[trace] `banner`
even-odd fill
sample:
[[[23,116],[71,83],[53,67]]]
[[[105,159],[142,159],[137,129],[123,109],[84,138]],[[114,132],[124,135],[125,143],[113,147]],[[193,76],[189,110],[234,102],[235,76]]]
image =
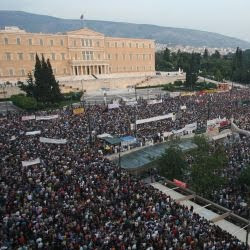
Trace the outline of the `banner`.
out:
[[[163,137],[168,137],[174,134],[172,133],[174,132],[164,132],[163,135]]]
[[[187,184],[183,182],[176,179],[174,179],[173,182],[178,186],[183,188],[187,188]]]
[[[137,105],[137,101],[128,101],[130,102],[126,102],[126,106],[133,106]]]
[[[117,103],[111,103],[113,104],[108,104],[108,109],[112,109],[119,108],[119,104]]]
[[[56,119],[60,116],[56,115],[51,115],[49,116],[37,116],[36,119],[37,121],[42,120],[47,120]]]
[[[163,102],[162,99],[158,99],[160,100],[148,100],[147,103],[149,105],[158,104]]]
[[[40,142],[44,143],[59,144],[66,144],[67,142],[67,140],[65,139],[51,139],[49,138],[41,137],[39,138]]]
[[[180,96],[180,92],[170,92],[169,95],[172,99],[173,98]]]
[[[137,126],[139,124],[149,123],[150,122],[162,120],[171,118],[172,120],[174,116],[174,114],[172,113],[168,113],[170,114],[159,116],[153,117],[145,119],[137,120],[136,121]]]
[[[22,118],[22,121],[32,120],[36,119],[35,115],[30,115],[32,116],[22,116],[21,120]]]
[[[197,129],[197,122],[190,124],[188,124],[183,128],[187,131],[192,131]]]
[[[182,110],[186,110],[187,109],[186,105],[182,105],[184,106],[180,106],[181,111]]]
[[[36,158],[38,159],[27,161],[22,161],[22,166],[24,167],[33,165],[38,164],[40,164],[40,158]]]
[[[81,108],[77,108],[73,109],[73,114],[76,115],[83,114],[84,113],[84,109],[82,106]]]
[[[40,129],[39,131],[34,131],[26,132],[26,135],[34,135],[41,134],[41,133]]]

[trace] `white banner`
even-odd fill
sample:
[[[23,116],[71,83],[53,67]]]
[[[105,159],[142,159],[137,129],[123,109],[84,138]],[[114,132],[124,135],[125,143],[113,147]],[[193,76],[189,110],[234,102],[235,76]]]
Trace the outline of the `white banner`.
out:
[[[184,128],[186,131],[190,131],[198,129],[197,128],[197,122],[191,124],[187,124]]]
[[[26,135],[34,135],[41,134],[41,133],[40,129],[39,131],[34,131],[26,132]]]
[[[60,144],[66,144],[67,142],[67,140],[65,139],[53,139],[42,137],[39,138],[40,142],[45,143]]]
[[[172,119],[174,118],[174,114],[172,113],[168,113],[170,114],[159,116],[153,117],[145,119],[137,120],[136,122],[137,126],[139,124],[148,123],[150,122],[162,120],[170,118]]]
[[[187,109],[186,105],[182,105],[184,106],[180,106],[181,111],[182,110],[186,110]]]
[[[172,134],[180,134],[184,132],[185,130],[185,128],[181,128],[183,129],[175,130],[171,131],[174,133]]]
[[[11,141],[16,140],[16,136],[11,136],[10,142]]]
[[[36,119],[35,115],[30,115],[32,116],[22,116],[21,120],[22,118],[22,121],[32,120]]]
[[[171,98],[174,98],[180,96],[180,92],[170,92],[169,94]]]
[[[37,121],[42,120],[47,120],[56,119],[60,116],[56,115],[50,115],[48,116],[37,116],[36,119]]]
[[[128,101],[130,102],[126,102],[126,106],[133,106],[137,105],[137,101]]]
[[[162,103],[162,99],[158,100],[148,100],[147,103],[149,105],[157,104]]]
[[[113,104],[108,104],[108,109],[112,109],[119,108],[119,104],[117,103],[111,103]]]
[[[27,161],[22,161],[22,166],[24,167],[33,165],[38,164],[40,164],[40,158],[36,158],[38,159]]]
[[[172,135],[174,133],[172,132],[164,132],[163,135],[164,137],[168,137]]]

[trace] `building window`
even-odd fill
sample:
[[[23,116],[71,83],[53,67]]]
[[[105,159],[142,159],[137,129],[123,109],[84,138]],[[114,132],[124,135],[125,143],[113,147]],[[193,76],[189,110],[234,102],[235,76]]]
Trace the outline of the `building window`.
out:
[[[52,40],[50,40],[50,46],[53,46],[54,45],[54,41]]]
[[[145,44],[143,42],[142,47],[143,48],[145,48]]]
[[[60,45],[63,46],[64,46],[64,40],[61,39],[60,41]]]
[[[101,55],[99,53],[98,55],[98,60],[102,59],[101,58]]]
[[[92,40],[89,40],[89,47],[92,47]]]
[[[126,67],[124,65],[123,69],[124,73],[126,71]]]
[[[143,60],[145,60],[146,56],[145,58],[145,54],[143,54]]]
[[[107,41],[106,45],[109,49],[110,46],[110,43],[108,42]]]
[[[6,52],[5,54],[7,62],[8,61],[12,60],[11,59],[11,53],[10,52]]]
[[[126,55],[124,53],[123,55],[123,60],[127,59],[126,58]]]
[[[21,43],[21,42],[20,38],[17,38],[16,41],[17,45],[20,45]]]
[[[149,60],[152,60],[152,56],[153,55],[149,54]]]
[[[21,69],[21,76],[23,76],[24,78],[25,74],[25,70],[23,69]]]
[[[118,46],[117,42],[115,42],[115,48],[119,47]]]
[[[55,60],[56,57],[54,52],[53,54],[52,52],[51,56],[52,60]]]
[[[5,45],[8,45],[8,38],[4,38],[4,41]]]
[[[77,54],[75,54],[75,60],[79,59],[77,58]]]
[[[132,54],[129,55],[130,59],[131,61],[132,59]]]
[[[76,47],[77,45],[76,40],[73,41],[73,46]]]
[[[115,54],[115,59],[118,60],[118,54]]]
[[[111,54],[108,54],[108,60],[111,60]]]
[[[53,72],[56,76],[57,72],[57,69],[55,68],[54,67]]]
[[[137,42],[136,44],[136,48],[139,48],[139,46]]]
[[[67,69],[65,68],[63,70],[65,76],[67,73]]]
[[[129,48],[132,48],[132,44],[130,42],[129,44]]]
[[[98,40],[96,43],[97,48],[98,47],[100,47],[100,42]]]
[[[30,39],[32,38],[28,39],[28,43],[30,46],[34,43],[32,43],[32,39]]]
[[[33,61],[35,60],[35,54],[34,53],[30,53],[30,60]]]
[[[123,41],[122,45],[123,49],[125,47],[125,43]]]
[[[61,56],[62,60],[65,60],[65,53],[61,53]]]
[[[149,44],[149,48],[151,48],[151,44]]]
[[[139,66],[137,66],[137,71],[139,71]]]
[[[13,69],[9,69],[9,76],[14,76],[14,73]]]
[[[136,55],[137,60],[139,60],[139,54]]]
[[[23,60],[23,53],[18,53],[18,58],[19,60]]]
[[[40,46],[43,46],[44,43],[42,39],[40,39]]]
[[[82,53],[83,57],[83,60],[93,60],[93,55],[94,57],[93,51],[83,51]]]

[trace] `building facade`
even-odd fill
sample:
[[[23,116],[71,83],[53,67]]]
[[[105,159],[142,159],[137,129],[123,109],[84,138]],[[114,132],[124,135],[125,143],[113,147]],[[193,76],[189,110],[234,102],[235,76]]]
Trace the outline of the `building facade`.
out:
[[[19,80],[26,79],[28,73],[34,69],[36,53],[40,56],[44,55],[45,59],[49,58],[55,75],[57,76],[92,75],[96,75],[118,73],[147,72],[155,72],[155,44],[153,40],[126,38],[122,38],[106,37],[102,34],[86,28],[65,33],[52,34],[34,33],[29,33],[16,27],[7,27],[3,30],[0,30],[0,79],[15,79]]]

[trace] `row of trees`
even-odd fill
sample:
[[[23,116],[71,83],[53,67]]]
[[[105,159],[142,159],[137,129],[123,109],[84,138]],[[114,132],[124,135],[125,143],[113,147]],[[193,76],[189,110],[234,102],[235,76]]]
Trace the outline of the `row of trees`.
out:
[[[213,54],[210,55],[206,48],[203,54],[197,53],[190,53],[178,51],[178,53],[172,52],[167,48],[163,51],[156,53],[156,70],[161,71],[177,71],[180,67],[187,73],[186,83],[190,85],[195,83],[199,74],[205,77],[212,78],[218,81],[222,81],[224,79],[246,84],[250,82],[250,50],[243,51],[239,48],[237,48],[236,53],[223,56],[217,51]]]

